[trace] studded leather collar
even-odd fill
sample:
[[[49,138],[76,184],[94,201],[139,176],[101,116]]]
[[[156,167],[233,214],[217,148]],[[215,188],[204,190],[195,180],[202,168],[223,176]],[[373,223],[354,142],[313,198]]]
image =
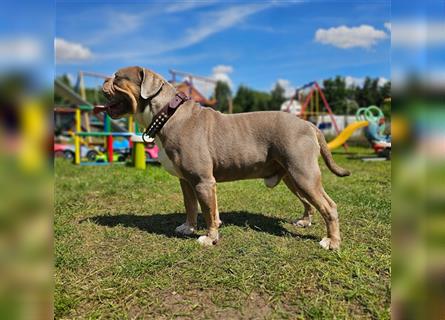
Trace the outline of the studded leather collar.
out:
[[[146,129],[142,135],[142,138],[145,143],[149,143],[153,142],[156,135],[162,128],[165,124],[173,115],[181,104],[191,99],[184,93],[179,91],[175,94],[174,98],[155,115],[147,129]]]

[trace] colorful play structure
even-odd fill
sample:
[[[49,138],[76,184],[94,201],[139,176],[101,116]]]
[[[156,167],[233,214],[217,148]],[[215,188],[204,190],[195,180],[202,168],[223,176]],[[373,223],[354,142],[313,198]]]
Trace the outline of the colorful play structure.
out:
[[[138,168],[145,168],[146,162],[156,161],[158,150],[156,145],[147,145],[143,143],[137,124],[133,122],[133,117],[129,116],[126,124],[112,119],[106,115],[101,113],[92,115],[95,106],[86,99],[85,78],[90,77],[105,80],[107,75],[94,72],[79,71],[76,83],[73,90],[60,80],[55,80],[55,91],[57,95],[62,97],[65,101],[69,102],[69,106],[55,107],[54,112],[56,120],[70,113],[74,115],[75,129],[64,132],[74,141],[74,145],[67,143],[54,143],[54,154],[72,160],[75,165],[102,165],[118,162],[122,163],[128,156],[131,150],[133,165]],[[216,99],[206,99],[193,84],[198,83],[215,86],[216,80],[180,71],[170,70],[172,77],[171,82],[177,89],[186,93],[201,105],[213,107],[216,103]],[[99,90],[95,90],[93,100],[99,101]],[[178,76],[184,77],[182,81],[177,81]]]
[[[346,142],[352,135],[355,131],[361,128],[368,126],[368,121],[357,121],[349,125],[342,131],[340,133],[336,138],[328,143],[329,150],[333,150],[338,148],[346,143]]]
[[[83,84],[83,77],[86,73],[80,73],[79,79],[80,87],[80,95],[57,79],[55,82],[55,87],[56,93],[67,101],[71,103],[71,107],[56,107],[54,111],[55,116],[60,113],[65,114],[74,114],[75,131],[68,133],[74,141],[74,146],[67,145],[55,144],[55,153],[60,152],[66,155],[73,155],[73,162],[78,165],[101,165],[124,161],[131,152],[132,158],[131,164],[138,168],[145,169],[146,165],[146,154],[152,159],[157,158],[157,147],[153,146],[145,147],[138,131],[137,124],[134,123],[131,115],[127,120],[127,126],[124,126],[120,123],[111,119],[109,116],[101,114],[95,114],[92,119],[91,116],[94,106],[86,100]],[[106,76],[90,73],[96,77],[104,77]],[[96,131],[91,130],[93,125],[100,130]],[[89,161],[82,161],[86,157]]]
[[[74,145],[64,144],[55,144],[54,154],[64,155],[78,165],[101,165],[122,162],[132,155],[131,162],[135,167],[143,169],[146,167],[146,159],[157,159],[157,146],[146,147],[142,139],[138,129],[131,116],[129,116],[125,125],[120,122],[113,120],[107,115],[100,113],[90,117],[94,107],[86,98],[84,82],[85,76],[103,79],[108,76],[91,72],[79,72],[75,91],[59,80],[55,80],[55,89],[56,93],[70,103],[70,107],[58,107],[54,109],[55,114],[74,114],[75,130],[67,132],[74,141]],[[348,125],[344,130],[340,131],[331,108],[321,88],[317,82],[313,81],[297,89],[291,99],[282,106],[282,110],[290,112],[295,103],[299,105],[296,113],[299,117],[312,122],[322,129],[333,127],[337,136],[327,144],[331,150],[341,147],[348,149],[347,141],[357,130],[364,128],[366,137],[377,155],[389,159],[391,154],[391,137],[384,134],[385,126],[385,119],[381,110],[375,106],[359,109],[356,114],[356,121]],[[217,102],[213,99],[206,99],[194,86],[194,82],[199,81],[213,85],[217,82],[212,79],[174,70],[169,70],[172,76],[171,83],[203,105],[212,106]],[[183,82],[177,82],[178,75],[184,77]],[[330,121],[324,121],[326,115]],[[323,107],[319,106],[322,100]],[[91,129],[96,125],[96,130]]]
[[[342,146],[347,150],[348,148],[347,141],[358,129],[365,128],[365,135],[375,152],[379,157],[390,158],[391,150],[391,136],[384,136],[385,124],[385,119],[382,110],[375,106],[370,106],[366,108],[360,108],[356,114],[356,121],[348,125],[344,130],[340,131],[331,108],[318,82],[314,81],[297,88],[290,100],[284,103],[281,110],[294,113],[298,116],[313,123],[322,130],[328,128],[332,125],[336,133],[336,137],[328,143],[329,150],[333,150]],[[328,115],[331,122],[325,122],[323,117]],[[321,99],[324,109],[319,105]],[[308,90],[310,92],[305,94]]]
[[[290,112],[291,107],[295,102],[301,104],[301,109],[297,110],[297,115],[301,118],[310,121],[316,125],[321,129],[324,129],[328,126],[332,125],[337,135],[341,134],[340,130],[338,126],[331,108],[321,88],[317,82],[314,81],[297,88],[294,94],[286,104],[283,111]],[[324,122],[323,119],[325,115],[329,116],[331,122]],[[346,141],[341,144],[347,151],[347,146]],[[320,108],[320,99],[322,100],[324,108]],[[309,94],[303,95],[306,90],[309,90]]]
[[[390,160],[391,154],[391,136],[384,133],[386,129],[384,114],[381,109],[376,106],[368,106],[370,107],[357,109],[356,118],[357,121],[349,125],[333,140],[328,143],[329,149],[333,150],[343,145],[351,136],[355,131],[361,128],[365,128],[365,135],[377,155]]]
[[[392,139],[391,135],[385,133],[386,129],[385,118],[383,113],[381,109],[376,106],[370,106],[366,108],[361,108],[357,111],[356,115],[357,121],[367,121],[368,125],[365,129],[365,135],[372,146],[377,155],[390,159],[391,157],[391,147]]]
[[[115,137],[125,137],[130,139],[134,134],[129,127],[129,132],[115,132],[111,131],[111,119],[106,114],[104,122],[104,132],[82,132],[81,124],[82,112],[90,112],[94,109],[91,106],[81,105],[76,108],[75,113],[75,121],[76,131],[74,135],[75,153],[74,164],[91,165],[96,165],[109,163],[113,163],[115,160],[113,141]],[[104,137],[106,141],[107,159],[106,157],[107,162],[92,161],[88,162],[81,162],[81,137]]]

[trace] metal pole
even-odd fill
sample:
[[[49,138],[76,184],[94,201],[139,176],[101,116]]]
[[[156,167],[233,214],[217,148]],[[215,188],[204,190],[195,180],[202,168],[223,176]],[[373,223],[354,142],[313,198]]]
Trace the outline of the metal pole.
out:
[[[305,102],[303,104],[301,111],[300,117],[304,119],[305,111],[310,100],[312,96],[315,89],[313,88],[311,88],[311,90],[309,94],[306,98]]]
[[[193,77],[190,77],[189,88],[189,97],[192,97],[193,79]]]
[[[75,142],[75,164],[80,164],[80,152],[81,154],[80,145],[80,138],[77,134],[81,132],[81,112],[79,108],[77,109],[76,110],[76,134],[74,138]]]
[[[104,132],[109,134],[107,137],[107,148],[108,158],[108,162],[111,163],[113,162],[113,137],[111,133],[111,120],[109,116],[107,115],[106,115],[104,120],[105,120]]]
[[[228,113],[231,114],[233,113],[233,103],[232,98],[230,95],[228,98]]]
[[[340,135],[340,131],[338,127],[334,115],[333,117],[333,113],[322,91],[317,82],[314,83],[317,89],[326,108],[327,109],[332,122],[334,125],[335,130],[338,136],[339,133]],[[342,145],[346,151],[348,150],[348,146],[346,143]]]
[[[132,133],[136,132],[134,130],[134,128],[133,115],[130,115],[128,118],[128,131]]]
[[[83,73],[81,70],[79,73],[80,82],[79,80],[79,86],[80,94],[82,98],[82,99],[86,100],[86,94],[85,90],[84,81]]]

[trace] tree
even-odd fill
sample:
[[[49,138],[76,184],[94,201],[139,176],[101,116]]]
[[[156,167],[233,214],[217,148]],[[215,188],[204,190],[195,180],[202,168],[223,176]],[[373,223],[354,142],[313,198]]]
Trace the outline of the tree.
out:
[[[214,96],[214,97],[217,101],[217,105],[219,110],[222,112],[227,112],[229,109],[229,99],[231,99],[232,94],[231,90],[229,86],[226,82],[220,81],[218,81],[215,87]]]
[[[255,100],[253,94],[252,90],[247,87],[248,86],[240,85],[238,89],[235,97],[233,101],[234,105],[234,112],[246,112],[253,111],[255,106],[254,105]]]
[[[341,114],[354,114],[358,108],[371,106],[369,105],[383,106],[384,102],[384,98],[390,96],[391,85],[390,82],[386,82],[383,86],[379,85],[379,78],[374,78],[366,77],[362,87],[352,85],[349,87],[346,86],[345,78],[337,76],[333,79],[328,79],[323,81],[324,90],[323,91],[334,113]]]
[[[102,92],[102,90],[100,86],[99,86],[95,88],[85,88],[85,90],[86,100],[90,102],[90,103],[97,104],[101,105],[106,104],[107,101]]]
[[[380,88],[380,92],[381,96],[383,99],[392,97],[391,96],[391,83],[392,82],[388,81]],[[391,117],[391,104],[390,100],[385,101],[385,100],[382,101],[384,102],[380,105],[384,113],[385,117],[390,119]]]
[[[63,74],[65,75],[58,76],[56,79],[64,84],[71,89],[73,89],[73,87],[69,78],[67,74]],[[54,103],[57,104],[62,104],[64,103],[64,99],[55,93],[54,96]]]
[[[350,94],[346,86],[345,78],[336,75],[335,79],[328,79],[323,81],[323,88],[324,86],[323,92],[334,114],[344,114],[348,107],[347,103],[347,99]]]
[[[70,79],[68,75],[66,74],[63,75],[56,78],[67,86],[72,89],[73,88],[73,84],[72,84]]]
[[[271,92],[269,110],[279,110],[282,104],[286,99],[284,96],[285,90],[281,85],[277,82],[274,88]]]
[[[102,93],[101,86],[98,86],[94,88],[85,88],[85,92],[86,100],[91,103],[94,104],[105,104],[107,101],[103,95]],[[66,74],[58,77],[56,78],[72,90],[75,91],[75,89],[68,76]],[[56,94],[54,96],[54,103],[57,104],[62,104],[66,103],[65,99],[64,99]],[[76,91],[79,95],[80,93]]]
[[[265,111],[270,109],[271,96],[268,93],[259,91],[252,90],[252,92],[254,99],[254,105],[253,110],[256,111]]]
[[[384,98],[390,96],[391,86],[391,82],[386,82],[382,87],[378,78],[366,78],[362,87],[356,86],[346,86],[345,77],[337,76],[334,78],[323,80],[323,92],[332,110],[336,114],[354,114],[358,108],[372,105],[381,106],[387,115],[390,109],[384,107]],[[244,112],[264,110],[277,110],[285,100],[284,95],[284,89],[278,83],[270,93],[253,90],[244,85],[239,86],[234,99],[234,112]],[[320,109],[323,110],[322,102],[320,99]]]
[[[249,88],[241,84],[233,101],[234,105],[234,112],[243,112],[260,111],[269,110],[271,105],[270,103],[271,97],[269,93],[265,92],[257,91]]]
[[[380,94],[383,99],[387,98],[391,96],[391,81],[387,81],[384,85],[380,87]]]
[[[362,88],[357,88],[356,93],[356,101],[360,107],[367,107],[373,105],[380,106],[383,102],[383,98],[382,93],[379,88],[379,79],[377,78],[373,79],[369,77],[366,77]]]

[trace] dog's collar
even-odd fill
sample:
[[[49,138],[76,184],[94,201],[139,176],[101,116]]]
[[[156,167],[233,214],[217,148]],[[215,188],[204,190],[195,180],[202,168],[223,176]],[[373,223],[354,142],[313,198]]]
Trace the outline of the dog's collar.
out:
[[[147,128],[142,135],[142,138],[145,143],[152,143],[156,135],[162,128],[165,124],[173,115],[181,104],[191,99],[184,93],[180,91],[175,94],[168,104],[163,107],[153,118],[150,124]]]

